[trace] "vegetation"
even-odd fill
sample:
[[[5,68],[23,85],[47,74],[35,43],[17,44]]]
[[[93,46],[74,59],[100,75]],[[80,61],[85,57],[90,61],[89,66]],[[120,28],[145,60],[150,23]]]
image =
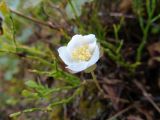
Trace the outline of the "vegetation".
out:
[[[72,0],[0,0],[0,89],[0,119],[5,120],[68,120],[157,120],[160,118],[160,95],[159,97],[160,87],[160,1],[158,0]],[[81,72],[74,74],[64,67],[67,67],[60,58],[57,49],[67,44],[75,34],[80,34],[84,35],[91,34],[95,34],[97,41],[100,45],[101,56],[99,61],[91,67]]]

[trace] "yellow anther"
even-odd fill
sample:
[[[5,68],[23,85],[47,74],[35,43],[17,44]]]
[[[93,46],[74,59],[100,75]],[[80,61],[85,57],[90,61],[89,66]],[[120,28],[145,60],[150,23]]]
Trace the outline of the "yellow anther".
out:
[[[74,60],[83,61],[88,61],[91,57],[91,52],[89,50],[89,46],[88,45],[84,45],[82,46],[81,46],[75,49],[72,53],[72,57]]]

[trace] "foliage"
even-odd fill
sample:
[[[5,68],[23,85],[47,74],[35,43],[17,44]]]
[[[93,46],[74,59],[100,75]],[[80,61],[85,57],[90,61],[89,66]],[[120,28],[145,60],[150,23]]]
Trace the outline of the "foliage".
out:
[[[140,100],[130,107],[137,109],[135,106],[140,102],[148,100],[148,97],[140,95],[139,89],[141,90],[143,95],[145,93],[143,87],[134,80],[144,79],[141,84],[148,84],[149,75],[153,74],[157,82],[159,78],[159,76],[154,75],[159,72],[156,64],[160,63],[158,37],[160,27],[158,21],[160,17],[158,5],[158,0],[133,0],[131,8],[125,8],[128,13],[133,15],[130,17],[127,13],[112,14],[112,8],[117,12],[121,12],[116,6],[121,3],[117,1],[110,2],[103,0],[26,0],[0,0],[0,12],[4,16],[0,27],[0,82],[1,86],[0,93],[0,106],[2,110],[0,110],[0,118],[3,111],[7,111],[6,114],[13,118],[17,119],[22,117],[22,119],[29,118],[26,113],[33,114],[33,120],[37,116],[43,120],[53,118],[53,110],[61,110],[57,113],[58,119],[83,119],[107,118],[111,116],[122,119],[129,119],[117,114],[114,116],[116,110],[118,112],[123,108],[129,104],[138,100]],[[72,74],[67,70],[57,54],[58,47],[67,44],[73,34],[89,34],[91,33],[95,34],[100,45],[101,49],[101,59],[98,64],[93,66],[81,73],[77,74]],[[143,115],[147,114],[141,108],[137,108]],[[145,75],[150,69],[157,71],[152,73]],[[5,110],[11,107],[15,107],[11,111]],[[149,46],[155,42],[157,47]],[[152,88],[157,89],[150,85],[145,88]],[[37,111],[43,114],[34,114]],[[137,89],[133,90],[136,85]],[[151,105],[155,101],[151,101]],[[108,107],[110,111],[107,113]],[[44,119],[40,117],[44,115]],[[152,107],[158,108],[153,105]],[[45,115],[47,112],[47,118]],[[158,112],[152,111],[154,113]]]

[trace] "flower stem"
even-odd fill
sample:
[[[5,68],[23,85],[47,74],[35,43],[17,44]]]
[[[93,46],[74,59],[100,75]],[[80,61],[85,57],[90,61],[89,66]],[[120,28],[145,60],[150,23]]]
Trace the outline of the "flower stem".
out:
[[[93,80],[95,83],[98,89],[101,93],[104,93],[100,86],[98,82],[95,74],[93,70],[91,73]]]

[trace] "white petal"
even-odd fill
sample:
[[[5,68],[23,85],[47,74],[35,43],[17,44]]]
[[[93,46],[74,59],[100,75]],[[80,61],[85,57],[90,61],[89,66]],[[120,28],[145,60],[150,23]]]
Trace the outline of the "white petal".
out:
[[[82,45],[87,44],[91,44],[96,43],[96,39],[95,35],[91,34],[83,36],[81,35],[74,35],[71,40],[68,44],[67,47],[68,51],[73,51],[74,49],[75,48]]]
[[[87,67],[87,62],[76,62],[78,63],[71,64],[66,67],[67,68],[73,72],[71,73],[75,73],[85,70]]]
[[[72,63],[72,60],[69,54],[68,55],[67,47],[65,46],[58,48],[58,52],[60,57],[65,64],[68,65]]]
[[[99,60],[100,56],[99,46],[97,44],[91,58],[87,63],[88,63],[87,68],[93,65]]]
[[[69,42],[67,46],[68,51],[72,51],[75,47],[80,45],[82,43],[83,37],[82,35],[74,35]]]
[[[94,34],[88,34],[90,35],[85,35],[83,36],[85,40],[86,40],[91,43],[93,42],[97,42],[95,41],[97,40]]]
[[[83,36],[86,41],[88,41],[87,45],[88,44],[89,44],[89,48],[90,52],[94,52],[92,51],[94,50],[96,46],[96,42],[97,40],[94,34],[91,34]]]
[[[89,50],[92,54],[94,51],[96,46],[96,42],[92,42],[94,43],[90,43],[89,46]]]

